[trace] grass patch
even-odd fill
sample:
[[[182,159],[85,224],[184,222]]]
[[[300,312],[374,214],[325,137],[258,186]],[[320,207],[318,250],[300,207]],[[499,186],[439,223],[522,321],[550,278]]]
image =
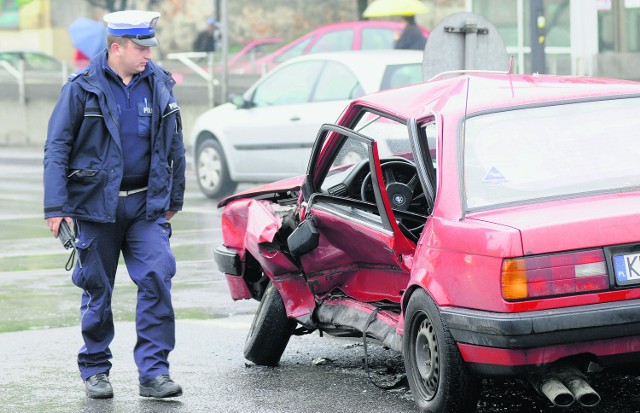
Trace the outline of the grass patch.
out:
[[[76,325],[79,318],[79,302],[74,306],[72,297],[79,301],[79,294],[72,294],[72,288],[64,289],[47,289],[43,291],[9,289],[0,296],[0,332],[18,331],[32,329],[64,327]]]
[[[25,255],[5,257],[0,257],[0,272],[8,272],[37,270],[60,269],[64,269],[64,268],[69,257],[68,253],[63,255],[56,253],[51,254],[37,255]]]
[[[214,248],[213,244],[190,244],[186,245],[172,246],[172,250],[177,261],[190,261],[211,260],[213,266],[214,261],[214,257],[213,252]]]
[[[51,233],[43,217],[37,218],[33,218],[24,218],[13,220],[2,220],[2,230],[0,233],[0,240],[11,240],[37,238],[47,238],[51,237]],[[20,211],[22,207],[16,207],[16,209],[11,209],[9,210]]]
[[[182,319],[205,320],[216,319],[220,318],[224,318],[227,316],[212,313],[211,311],[205,308],[197,307],[193,307],[189,308],[175,308],[175,315],[176,319]]]

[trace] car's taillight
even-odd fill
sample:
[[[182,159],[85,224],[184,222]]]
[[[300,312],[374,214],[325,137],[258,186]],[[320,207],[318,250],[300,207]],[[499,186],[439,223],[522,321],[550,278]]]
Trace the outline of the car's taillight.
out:
[[[507,300],[518,300],[603,290],[609,289],[609,281],[604,254],[602,250],[588,250],[579,252],[555,254],[504,260],[501,279],[503,297]]]

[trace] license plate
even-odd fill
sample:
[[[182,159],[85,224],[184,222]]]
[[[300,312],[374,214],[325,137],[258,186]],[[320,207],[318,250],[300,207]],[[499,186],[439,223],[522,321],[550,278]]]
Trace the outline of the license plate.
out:
[[[617,285],[623,285],[636,284],[640,283],[640,253],[630,253],[632,254],[614,255],[613,259],[613,263],[615,274]]]

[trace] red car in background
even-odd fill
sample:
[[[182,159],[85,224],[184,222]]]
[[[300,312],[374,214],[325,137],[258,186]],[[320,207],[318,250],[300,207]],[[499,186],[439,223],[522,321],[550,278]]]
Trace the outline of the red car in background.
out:
[[[264,74],[280,63],[291,58],[306,54],[315,53],[352,50],[393,49],[395,41],[404,27],[403,23],[390,21],[370,20],[372,21],[363,21],[343,22],[322,26],[281,47],[273,52],[246,65],[235,65],[229,70],[233,73],[258,74]],[[429,31],[422,28],[424,34],[428,37]]]
[[[421,412],[474,412],[484,378],[515,377],[529,382],[555,405],[566,407],[575,402],[588,408],[600,403],[600,396],[587,382],[590,372],[617,366],[637,366],[640,361],[640,149],[637,138],[640,130],[640,83],[595,78],[475,73],[440,78],[419,84],[368,95],[350,103],[336,125],[323,125],[317,137],[306,176],[274,183],[231,196],[221,202],[223,242],[214,252],[219,270],[225,274],[233,299],[261,300],[243,350],[246,358],[260,365],[278,365],[291,335],[318,331],[337,336],[369,338],[403,354],[410,391]]]
[[[278,48],[278,47],[282,42],[282,38],[265,38],[247,42],[238,52],[232,55],[228,62],[229,72],[234,73],[238,71],[244,71],[246,67],[255,66],[257,60],[269,54]]]

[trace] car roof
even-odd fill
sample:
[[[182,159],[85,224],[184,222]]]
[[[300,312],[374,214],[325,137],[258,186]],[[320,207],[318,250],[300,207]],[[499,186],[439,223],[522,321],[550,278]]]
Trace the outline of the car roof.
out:
[[[423,59],[423,51],[415,50],[375,49],[377,50],[354,50],[320,53],[307,54],[290,59],[280,64],[283,66],[291,64],[295,62],[307,60],[328,60],[341,62],[350,67],[359,67],[364,64],[385,67],[390,64],[413,63],[422,63]]]
[[[284,48],[290,44],[295,42],[300,39],[314,36],[318,34],[343,29],[382,28],[386,28],[400,31],[406,26],[403,22],[388,20],[359,20],[357,21],[338,22],[320,26],[306,33],[286,44],[281,48]],[[425,35],[429,34],[430,31],[421,26],[419,26]]]
[[[319,32],[330,31],[334,30],[338,28],[351,27],[385,27],[397,29],[398,28],[402,29],[404,25],[400,22],[397,22],[389,20],[359,20],[357,21],[339,22],[327,24],[319,27],[307,33],[307,34]]]
[[[421,118],[428,115],[434,109],[441,112],[466,110],[468,114],[480,111],[534,104],[540,104],[598,97],[640,94],[640,82],[590,77],[541,75],[517,75],[505,73],[473,73],[427,81],[423,83],[402,88],[384,91],[359,98],[351,105],[365,104],[394,114],[402,119]],[[467,83],[470,89],[467,94]]]
[[[290,59],[282,63],[272,70],[280,70],[285,67],[304,61],[312,61],[321,60],[338,62],[350,68],[356,75],[360,81],[365,93],[371,93],[379,90],[381,80],[384,73],[388,66],[403,64],[421,64],[423,59],[423,51],[413,50],[387,50],[379,49],[377,50],[354,50],[324,53],[317,53],[304,55]]]

